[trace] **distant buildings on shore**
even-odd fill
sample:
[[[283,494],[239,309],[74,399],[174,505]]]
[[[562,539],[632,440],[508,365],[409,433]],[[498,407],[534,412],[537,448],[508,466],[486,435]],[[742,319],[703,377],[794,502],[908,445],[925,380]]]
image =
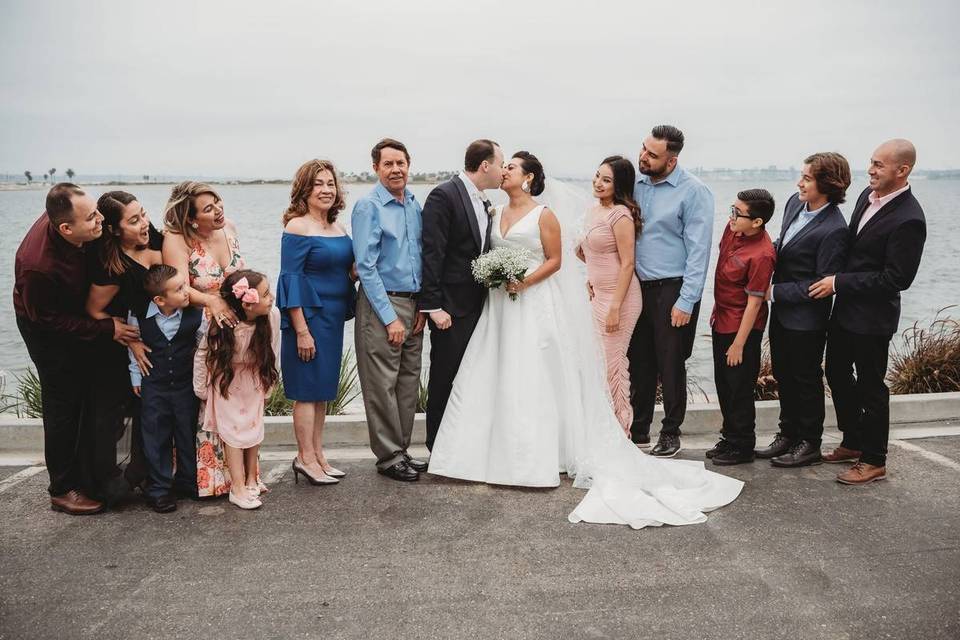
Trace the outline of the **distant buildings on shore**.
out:
[[[116,186],[146,184],[170,184],[189,179],[201,180],[213,184],[261,185],[268,184],[290,184],[290,179],[240,179],[188,176],[139,176],[119,174],[115,175],[80,175],[75,178],[76,183],[109,186]],[[714,181],[759,181],[796,180],[800,171],[797,167],[781,168],[773,165],[763,168],[736,169],[732,168],[709,168],[697,167],[688,169],[703,180]],[[960,169],[917,169],[911,174],[911,179],[960,179]],[[433,184],[445,181],[458,174],[458,171],[414,172],[410,177],[412,183],[425,184]],[[359,173],[349,172],[341,174],[342,182],[350,184],[367,184],[376,182],[376,174],[365,171]],[[7,185],[11,188],[18,186],[28,186],[23,174],[0,174],[0,185]],[[49,180],[43,181],[35,177],[30,184],[36,186],[53,183]],[[588,178],[581,177],[575,179],[584,180]]]

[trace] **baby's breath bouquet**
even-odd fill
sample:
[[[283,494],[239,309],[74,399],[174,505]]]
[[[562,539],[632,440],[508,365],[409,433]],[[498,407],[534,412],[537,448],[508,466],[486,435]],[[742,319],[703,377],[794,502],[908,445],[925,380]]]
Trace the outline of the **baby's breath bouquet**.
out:
[[[509,282],[522,282],[525,276],[528,264],[533,258],[533,254],[527,249],[507,247],[497,247],[475,259],[471,265],[473,275],[476,281],[488,288],[498,288],[502,285]],[[517,294],[512,293],[508,294],[512,300],[517,300]]]

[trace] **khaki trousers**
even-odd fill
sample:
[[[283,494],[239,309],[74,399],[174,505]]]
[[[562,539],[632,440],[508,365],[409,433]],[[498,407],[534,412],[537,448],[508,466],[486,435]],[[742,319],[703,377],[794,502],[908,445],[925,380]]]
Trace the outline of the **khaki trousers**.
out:
[[[386,468],[402,460],[410,443],[419,391],[423,334],[411,335],[417,311],[415,299],[391,297],[390,301],[400,320],[404,323],[407,333],[404,343],[398,348],[389,344],[386,330],[361,288],[358,298],[355,321],[355,342],[357,353],[357,371],[363,398],[371,448],[377,459],[377,468]]]

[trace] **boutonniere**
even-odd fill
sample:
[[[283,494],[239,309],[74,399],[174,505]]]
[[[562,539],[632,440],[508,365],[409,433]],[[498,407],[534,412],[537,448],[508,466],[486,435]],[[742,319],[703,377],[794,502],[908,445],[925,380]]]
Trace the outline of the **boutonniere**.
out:
[[[492,218],[495,214],[495,210],[490,201],[482,197],[482,203],[485,211],[488,217]]]

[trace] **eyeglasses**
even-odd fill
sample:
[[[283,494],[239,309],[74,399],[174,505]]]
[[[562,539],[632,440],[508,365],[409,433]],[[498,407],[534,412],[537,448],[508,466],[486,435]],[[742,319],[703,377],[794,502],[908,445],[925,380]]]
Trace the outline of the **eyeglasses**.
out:
[[[731,205],[730,210],[730,216],[729,214],[730,219],[741,218],[753,219],[753,216],[741,214],[739,210],[737,209],[735,205]]]

